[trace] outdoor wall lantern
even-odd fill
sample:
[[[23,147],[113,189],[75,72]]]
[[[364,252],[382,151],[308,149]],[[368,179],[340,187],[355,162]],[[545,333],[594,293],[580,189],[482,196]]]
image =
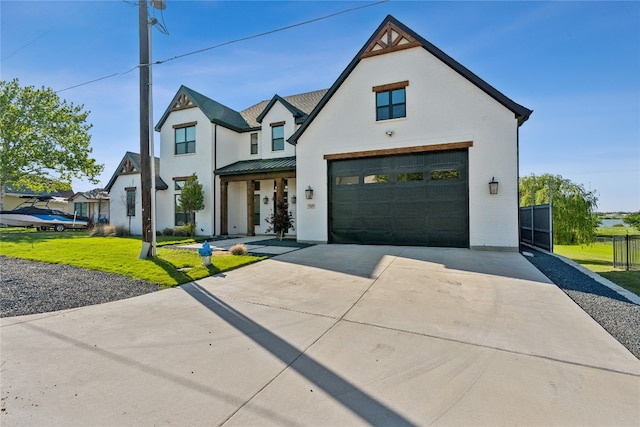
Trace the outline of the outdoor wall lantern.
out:
[[[491,182],[489,182],[489,190],[491,195],[499,194],[498,193],[498,187],[499,183],[497,181],[496,182],[494,177],[493,176]]]
[[[263,198],[263,202],[266,206],[269,202],[269,200],[268,196],[266,196]]]
[[[313,194],[314,190],[309,186],[308,187],[305,191],[305,198],[309,200],[313,198]]]
[[[297,200],[296,194],[295,196],[294,194],[291,198],[291,200],[292,204],[296,204]]]

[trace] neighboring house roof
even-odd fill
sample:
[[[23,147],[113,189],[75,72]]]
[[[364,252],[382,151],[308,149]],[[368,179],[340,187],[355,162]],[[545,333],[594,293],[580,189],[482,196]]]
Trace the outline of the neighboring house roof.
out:
[[[296,157],[284,157],[286,158],[262,159],[240,161],[216,170],[215,174],[222,176],[238,175],[252,173],[278,172],[289,171],[295,171],[296,167]]]
[[[342,73],[310,114],[308,118],[302,125],[287,141],[295,145],[298,139],[363,58],[369,57],[405,48],[422,47],[462,76],[514,113],[519,125],[523,124],[529,117],[533,111],[513,101],[483,80],[461,64],[393,17],[388,15]],[[386,44],[392,39],[393,43]]]
[[[82,196],[89,200],[102,200],[109,199],[109,193],[104,189],[100,188],[96,188],[86,192],[78,192],[69,198],[70,201],[77,197]]]
[[[141,174],[141,169],[140,156],[138,153],[126,152],[118,167],[110,179],[105,189],[109,193],[117,178],[122,175],[135,174]],[[155,156],[155,172],[156,170],[155,182],[156,190],[164,190],[168,189],[168,185],[159,177],[160,163],[160,159]]]
[[[5,184],[4,187],[5,195],[22,196],[50,196],[54,197],[67,199],[73,196],[74,192],[72,190],[50,191],[42,191],[36,192],[28,188],[24,187],[20,187],[16,188],[9,184]]]

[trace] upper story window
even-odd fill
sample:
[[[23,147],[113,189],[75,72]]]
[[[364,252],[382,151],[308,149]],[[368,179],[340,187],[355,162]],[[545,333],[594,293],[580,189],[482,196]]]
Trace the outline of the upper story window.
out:
[[[182,125],[175,127],[175,153],[176,155],[180,154],[195,153],[196,149],[196,132],[195,123],[192,124]]]
[[[376,120],[379,121],[398,118],[402,118],[406,117],[406,88],[409,84],[408,81],[394,83],[378,86],[371,88],[376,95]]]
[[[272,151],[280,151],[284,150],[284,126],[285,122],[280,122],[271,124],[272,132]]]
[[[258,154],[258,134],[256,133],[251,133],[250,138],[250,154]]]

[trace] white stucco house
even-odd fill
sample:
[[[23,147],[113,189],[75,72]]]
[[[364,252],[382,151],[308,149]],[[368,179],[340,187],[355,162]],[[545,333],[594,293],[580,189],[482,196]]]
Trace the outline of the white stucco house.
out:
[[[295,220],[295,229],[287,233],[304,242],[417,245],[518,250],[518,129],[533,112],[516,103],[390,15],[380,25],[329,89],[282,97],[277,95],[239,112],[186,87],[181,87],[155,127],[160,133],[160,177],[169,187],[157,193],[157,228],[174,227],[184,220],[177,208],[182,182],[195,172],[204,189],[206,208],[196,214],[197,232],[202,235],[265,234],[268,225],[264,220],[273,212],[277,200],[286,200]],[[115,193],[135,185],[123,183],[111,187],[112,200],[111,223],[115,223]],[[499,182],[498,194],[490,194],[490,181]]]
[[[105,187],[105,189],[109,194],[109,224],[126,229],[130,234],[137,235],[142,235],[141,194],[141,171],[140,156],[138,153],[126,152],[114,173]],[[157,191],[163,191],[168,189],[167,185],[158,175],[160,165],[159,158],[155,158],[156,174],[155,182]]]

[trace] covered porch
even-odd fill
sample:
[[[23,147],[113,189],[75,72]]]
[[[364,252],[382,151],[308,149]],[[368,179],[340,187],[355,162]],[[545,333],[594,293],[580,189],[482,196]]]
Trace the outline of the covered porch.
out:
[[[264,159],[241,161],[218,169],[214,172],[220,179],[220,235],[239,234],[245,234],[250,237],[259,234],[266,234],[269,227],[267,220],[272,214],[276,213],[280,202],[285,202],[295,219],[295,210],[293,206],[296,202],[296,162],[295,157]],[[291,235],[296,233],[291,230],[286,234]]]

